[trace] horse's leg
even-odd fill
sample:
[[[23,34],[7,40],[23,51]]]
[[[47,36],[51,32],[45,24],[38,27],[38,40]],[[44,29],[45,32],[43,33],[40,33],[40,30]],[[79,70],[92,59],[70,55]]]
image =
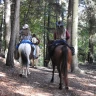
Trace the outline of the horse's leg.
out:
[[[30,74],[29,68],[30,64],[30,60],[28,60],[28,64],[27,69],[28,74]]]
[[[24,66],[22,66],[22,75],[26,75],[24,73]]]
[[[65,88],[66,90],[70,89],[68,87],[68,73],[66,73],[63,78],[64,78]]]
[[[26,66],[25,71],[25,77],[27,78],[28,66]]]
[[[38,59],[39,58],[35,59],[35,66],[39,65],[38,64]]]
[[[60,82],[59,84],[59,88],[61,91],[62,87],[62,78],[60,66],[57,66],[57,69],[59,73]]]
[[[33,57],[33,64],[32,64],[34,68],[35,64],[35,59]]]
[[[55,64],[52,62],[53,67],[52,76],[51,82],[53,83],[54,81],[54,74],[55,68]]]
[[[30,74],[29,67],[29,66],[28,64],[27,70],[28,74]]]
[[[24,66],[20,66],[21,69],[19,75],[21,78],[23,74],[24,76],[23,67]]]
[[[20,75],[19,73],[20,77],[21,77],[25,75],[24,72],[24,66],[21,66]]]

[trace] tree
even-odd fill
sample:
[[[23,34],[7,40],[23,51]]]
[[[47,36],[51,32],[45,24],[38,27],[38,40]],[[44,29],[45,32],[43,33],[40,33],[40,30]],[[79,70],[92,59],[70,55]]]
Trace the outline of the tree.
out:
[[[73,0],[73,8],[72,21],[72,46],[74,46],[75,50],[75,55],[73,57],[73,62],[75,70],[79,69],[78,68],[78,55],[77,57],[78,53],[78,37],[77,33],[78,25],[78,0]]]
[[[68,10],[67,23],[67,29],[71,35],[72,36],[72,0],[69,0],[68,6]],[[72,45],[72,39],[71,41],[72,38],[71,36],[69,41],[68,39],[68,44],[71,45]]]
[[[94,60],[93,56],[94,58],[93,52],[94,54],[94,49],[93,38],[94,34],[95,36],[96,25],[96,14],[95,16],[96,12],[96,1],[92,0],[85,0],[85,4],[87,5],[86,8],[87,16],[89,28],[89,48],[88,57],[88,61],[89,63],[93,63],[93,58]],[[95,37],[95,38],[96,38],[96,37]]]
[[[15,47],[15,39],[16,39],[16,34],[17,34],[17,32],[19,32],[18,24],[19,25],[19,11],[20,11],[20,0],[15,0],[16,1],[16,5],[15,6],[14,22],[13,22],[13,28],[11,32],[10,42],[9,42],[9,47],[8,47],[8,55],[7,55],[6,64],[7,66],[11,66],[12,67],[14,66],[14,47]],[[18,30],[17,30],[18,29]]]
[[[6,51],[9,45],[10,38],[11,30],[11,19],[10,21],[11,13],[11,4],[10,0],[4,0],[5,2],[4,1],[5,5],[5,49]]]

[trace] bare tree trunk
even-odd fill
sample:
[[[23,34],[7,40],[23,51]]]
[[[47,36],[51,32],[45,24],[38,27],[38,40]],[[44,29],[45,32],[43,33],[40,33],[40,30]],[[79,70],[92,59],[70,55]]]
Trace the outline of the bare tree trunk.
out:
[[[16,0],[15,12],[14,17],[14,21],[13,25],[14,23],[13,30],[11,32],[11,36],[9,45],[8,49],[8,53],[6,61],[6,65],[9,66],[13,67],[14,65],[14,51],[15,43],[16,35],[19,30],[17,30],[18,28],[19,22],[18,18],[19,19],[20,5],[20,0]]]
[[[74,69],[77,70],[78,68],[78,33],[77,35],[78,27],[78,0],[73,0],[73,15],[72,20],[73,18],[72,24],[73,22],[72,27],[72,46],[74,46],[75,50],[75,56],[74,54],[73,59]]]
[[[11,30],[11,22],[10,18],[11,14],[11,4],[10,0],[5,0],[5,50],[7,50],[9,45],[10,38]]]
[[[1,8],[2,8],[2,12],[1,10],[0,14],[2,14],[2,17],[0,16],[2,19],[1,18],[0,31],[0,52],[2,52],[3,51],[4,53],[4,49],[2,45],[3,45],[4,42],[3,42],[5,38],[4,37],[4,22],[5,24],[4,19],[4,10],[5,6],[3,4]]]
[[[69,31],[70,35],[71,35],[69,40],[67,41],[69,45],[72,45],[72,39],[71,41],[72,37],[72,0],[69,0],[68,10],[67,23],[67,30]]]

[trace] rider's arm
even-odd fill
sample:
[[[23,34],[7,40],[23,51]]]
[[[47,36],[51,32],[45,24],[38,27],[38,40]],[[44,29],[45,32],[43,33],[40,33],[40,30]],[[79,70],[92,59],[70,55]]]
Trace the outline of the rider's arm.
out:
[[[67,41],[70,37],[70,35],[67,29],[66,32],[66,39]]]

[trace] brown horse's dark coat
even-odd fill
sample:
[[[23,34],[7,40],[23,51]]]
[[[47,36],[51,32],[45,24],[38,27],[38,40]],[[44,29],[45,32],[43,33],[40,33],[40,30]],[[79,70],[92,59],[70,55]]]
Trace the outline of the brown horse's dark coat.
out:
[[[59,89],[62,89],[62,77],[63,75],[65,86],[65,88],[68,89],[68,71],[70,68],[72,61],[72,52],[71,51],[67,46],[63,45],[60,45],[55,48],[53,56],[51,58],[53,67],[53,71],[52,74],[53,72],[51,82],[55,81],[54,80],[54,74],[55,66],[57,66],[57,69],[59,73],[60,80]]]

